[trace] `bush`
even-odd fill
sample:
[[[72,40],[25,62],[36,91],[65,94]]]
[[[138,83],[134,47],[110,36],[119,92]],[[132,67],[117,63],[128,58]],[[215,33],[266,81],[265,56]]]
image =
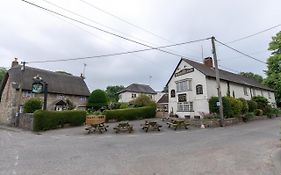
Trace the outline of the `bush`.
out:
[[[248,104],[246,100],[244,98],[240,98],[238,99],[242,102],[242,106],[241,113],[243,114],[247,114],[249,110]]]
[[[109,109],[120,109],[121,103],[117,102],[114,102],[109,105]]]
[[[38,98],[32,98],[28,100],[24,103],[23,109],[24,107],[24,112],[27,113],[32,113],[36,111],[37,110],[42,109],[42,103],[40,99]]]
[[[259,116],[263,115],[263,111],[260,109],[256,109],[255,111],[255,115],[258,116]]]
[[[86,112],[87,111],[50,111],[42,110],[38,110],[34,113],[33,118],[33,131],[37,131],[53,129],[57,128],[60,126],[64,127],[62,126],[66,123],[68,123],[72,126],[78,126],[84,123],[85,122]]]
[[[267,98],[260,96],[256,96],[251,99],[257,103],[257,109],[262,109],[260,110],[265,111],[267,106],[268,106],[268,102],[269,103],[267,99]]]
[[[240,116],[243,106],[243,103],[239,100],[232,97],[226,97],[229,101],[231,106],[232,116],[233,117]]]
[[[253,116],[255,116],[253,112],[249,112],[251,113],[248,113],[243,116],[242,115],[242,120],[245,122],[249,121],[251,119],[255,117]]]
[[[249,100],[247,101],[249,110],[247,111],[251,112],[255,112],[257,108],[257,103],[256,102],[252,100]]]
[[[105,116],[106,114],[106,119],[109,120],[110,120],[114,119],[118,121],[131,120],[135,120],[147,118],[151,118],[155,117],[156,113],[156,109],[152,107],[148,106],[144,107],[134,108],[123,109],[111,110],[106,110],[104,113]]]
[[[119,110],[120,109],[124,109],[128,108],[129,104],[127,103],[121,103]]]
[[[106,107],[108,104],[108,98],[106,94],[103,90],[97,89],[98,90],[94,90],[91,94],[88,99],[88,107],[93,108],[91,109],[98,110],[102,108],[102,107]]]
[[[230,103],[229,99],[227,97],[223,97],[222,99],[223,103],[223,113],[226,119],[227,118],[228,118],[232,116],[231,104]],[[219,101],[218,97],[211,97],[209,101],[209,107],[210,113],[215,113],[219,114],[219,107],[217,106],[217,102]]]
[[[156,103],[153,101],[152,100],[149,96],[145,95],[141,95],[139,96],[134,100],[130,102],[132,104],[136,107],[151,106],[156,108]]]

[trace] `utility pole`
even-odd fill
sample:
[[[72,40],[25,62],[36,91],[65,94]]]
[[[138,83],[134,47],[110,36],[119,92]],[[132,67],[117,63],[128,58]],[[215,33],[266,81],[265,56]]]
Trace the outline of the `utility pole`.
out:
[[[220,79],[218,66],[216,50],[215,45],[215,37],[213,36],[211,37],[212,45],[212,52],[214,60],[215,69],[215,73],[217,86],[217,90],[219,101],[219,105],[218,103],[219,107],[220,121],[220,126],[223,127],[224,125],[224,124],[223,107],[221,91],[220,84]]]

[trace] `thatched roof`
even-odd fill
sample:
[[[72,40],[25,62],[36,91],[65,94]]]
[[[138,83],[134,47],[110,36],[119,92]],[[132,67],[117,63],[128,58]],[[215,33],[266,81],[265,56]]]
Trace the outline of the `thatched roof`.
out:
[[[134,83],[130,85],[124,89],[117,93],[120,93],[118,94],[125,92],[133,92],[140,93],[153,94],[157,94],[157,92],[152,89],[149,85],[142,84],[138,84]]]
[[[48,92],[51,93],[55,93],[69,95],[85,96],[89,96],[90,93],[88,88],[86,84],[83,79],[81,77],[64,74],[50,71],[36,68],[28,67],[26,65],[24,73],[21,70],[21,66],[17,66],[10,68],[7,73],[2,84],[0,91],[0,95],[1,95],[8,78],[10,78],[10,82],[12,83],[13,87],[19,89],[18,85],[20,84],[21,77],[23,77],[23,90],[26,90],[31,91],[32,89],[33,78],[37,75],[39,75],[44,81],[48,83]]]

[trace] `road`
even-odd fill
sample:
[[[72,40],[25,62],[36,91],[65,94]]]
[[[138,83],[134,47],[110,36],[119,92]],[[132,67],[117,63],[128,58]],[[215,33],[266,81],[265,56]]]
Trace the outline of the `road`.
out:
[[[75,175],[79,174],[92,175],[184,175],[192,174],[205,175],[268,175],[281,174],[277,170],[281,165],[275,163],[272,157],[280,147],[279,138],[280,118],[256,121],[223,128],[197,129],[174,131],[169,129],[164,126],[163,131],[157,132],[145,133],[137,129],[134,134],[114,134],[114,133],[86,135],[82,127],[62,129],[45,132],[37,134],[25,131],[11,129],[0,129],[0,175],[37,175],[41,174],[62,175]]]

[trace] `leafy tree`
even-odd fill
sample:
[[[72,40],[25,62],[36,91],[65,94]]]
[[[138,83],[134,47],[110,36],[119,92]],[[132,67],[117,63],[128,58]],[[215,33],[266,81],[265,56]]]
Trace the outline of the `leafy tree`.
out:
[[[262,96],[255,96],[251,98],[253,99],[252,100],[256,102],[257,104],[257,109],[259,109],[263,110],[264,113],[266,108],[267,107],[269,102],[268,102],[267,98],[266,98]]]
[[[125,88],[124,86],[120,85],[118,86],[107,86],[106,91],[105,91],[108,97],[111,102],[118,102],[119,98],[119,96],[118,92],[119,92]]]
[[[42,101],[40,99],[36,98],[31,98],[25,102],[23,108],[25,113],[32,113],[36,111],[37,110],[42,109]]]
[[[7,71],[5,68],[0,68],[0,85],[2,81],[3,80],[5,75]]]
[[[269,43],[269,47],[268,50],[272,51],[271,55],[268,59],[267,62],[267,66],[268,70],[266,71],[267,77],[265,81],[265,84],[269,86],[271,88],[275,90],[275,94],[276,100],[278,106],[281,106],[281,30],[276,36],[272,37],[272,41]]]
[[[88,99],[88,107],[89,107],[93,109],[98,110],[102,108],[102,107],[106,107],[108,104],[108,98],[105,92],[105,91],[99,89],[95,89],[97,90],[94,90],[91,94]]]
[[[264,82],[263,81],[263,77],[261,75],[255,74],[251,72],[240,72],[240,75],[245,76],[245,77],[253,79],[260,83]]]
[[[153,101],[152,101],[150,97],[146,95],[139,95],[136,99],[131,102],[130,103],[137,107],[150,106],[157,108],[156,107],[156,103]]]

